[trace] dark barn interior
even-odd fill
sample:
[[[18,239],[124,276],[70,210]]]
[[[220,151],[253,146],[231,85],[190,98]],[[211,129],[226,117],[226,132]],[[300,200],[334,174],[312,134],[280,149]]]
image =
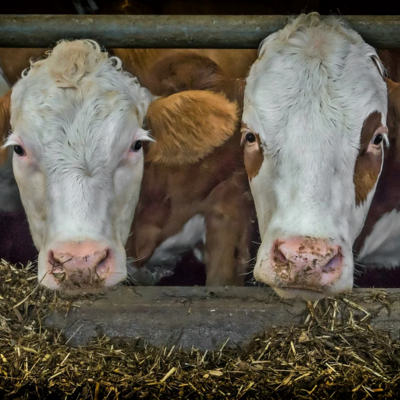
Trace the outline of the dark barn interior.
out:
[[[344,15],[399,15],[399,5],[394,1],[371,2],[363,2],[352,0],[321,0],[307,1],[299,0],[277,1],[279,0],[267,1],[250,0],[245,2],[238,0],[219,1],[209,0],[199,2],[184,0],[103,0],[96,0],[94,4],[91,0],[67,0],[57,1],[43,0],[39,2],[23,1],[17,2],[2,2],[0,9],[0,14],[76,14],[80,12],[90,14],[103,14],[168,15],[287,15],[315,11],[325,15],[332,13]]]

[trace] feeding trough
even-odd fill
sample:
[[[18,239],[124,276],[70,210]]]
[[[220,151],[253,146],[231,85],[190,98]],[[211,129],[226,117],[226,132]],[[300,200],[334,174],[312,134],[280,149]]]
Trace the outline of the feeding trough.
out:
[[[201,397],[211,393],[216,398],[253,398],[261,394],[281,398],[288,396],[302,396],[306,398],[326,398],[332,395],[357,398],[378,394],[383,398],[393,397],[398,391],[400,376],[400,290],[356,290],[354,294],[312,303],[279,301],[267,288],[237,290],[221,289],[213,291],[202,288],[141,288],[120,287],[102,295],[93,295],[78,299],[64,299],[58,294],[39,287],[33,265],[19,269],[2,261],[0,265],[0,357],[1,395],[11,397],[46,398],[52,394],[69,398],[124,398],[137,395],[160,398]]]

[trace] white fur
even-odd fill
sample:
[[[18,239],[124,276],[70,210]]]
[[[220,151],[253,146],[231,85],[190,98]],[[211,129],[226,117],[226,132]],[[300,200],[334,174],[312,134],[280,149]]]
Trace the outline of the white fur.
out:
[[[341,278],[329,288],[332,294],[352,288],[353,276],[352,245],[362,227],[372,196],[360,207],[356,207],[353,178],[356,159],[360,143],[360,133],[365,119],[375,110],[382,114],[382,124],[386,126],[387,104],[386,84],[371,57],[376,55],[376,51],[362,40],[360,36],[335,17],[327,18],[323,21],[315,14],[300,16],[282,30],[267,37],[261,46],[258,60],[252,67],[248,77],[245,92],[243,120],[252,130],[260,135],[264,153],[264,160],[260,172],[250,183],[256,206],[262,240],[255,269],[256,278],[269,284],[274,284],[268,266],[272,245],[276,239],[294,236],[309,236],[326,239],[342,247],[345,263]]]
[[[95,41],[60,42],[47,59],[32,64],[31,68],[13,88],[11,103],[11,123],[13,132],[7,143],[8,147],[20,143],[25,149],[27,154],[24,158],[14,154],[13,162],[14,172],[28,218],[34,242],[39,251],[39,280],[48,287],[55,287],[46,271],[47,254],[56,243],[70,241],[97,240],[107,243],[115,253],[117,268],[111,279],[105,283],[110,286],[126,277],[126,258],[124,249],[139,194],[143,171],[143,150],[136,153],[128,151],[135,140],[149,140],[147,133],[141,129],[145,113],[152,97],[148,90],[141,87],[136,79],[121,70],[121,63],[119,59],[109,57]]]
[[[161,245],[157,247],[149,261],[149,263],[158,263],[166,261],[176,254],[182,253],[190,249],[193,249],[199,241],[205,242],[206,229],[204,216],[197,214],[187,221],[180,232],[164,241]]]
[[[396,210],[393,210],[385,214],[376,222],[370,235],[366,237],[364,244],[359,253],[358,258],[363,264],[372,265],[376,265],[382,267],[397,267],[400,263],[400,212]]]
[[[201,261],[203,257],[200,250],[195,247],[200,242],[205,243],[206,233],[205,219],[203,215],[197,214],[186,222],[181,231],[167,239],[157,247],[152,256],[147,262],[145,266],[138,268],[132,265],[128,265],[128,272],[130,277],[133,281],[142,285],[154,285],[164,277],[172,275],[177,261],[179,261],[181,254],[189,250],[194,250],[197,257]]]

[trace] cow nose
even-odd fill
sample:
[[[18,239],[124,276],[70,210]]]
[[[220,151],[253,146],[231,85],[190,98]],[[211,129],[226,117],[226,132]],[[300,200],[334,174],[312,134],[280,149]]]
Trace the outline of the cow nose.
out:
[[[63,285],[79,287],[89,287],[100,284],[114,268],[114,262],[111,249],[101,243],[93,241],[85,241],[83,242],[68,242],[58,245],[56,249],[50,250],[48,254],[48,259],[50,266],[50,272],[58,283]]]
[[[321,290],[328,285],[334,283],[341,276],[343,264],[343,257],[341,253],[341,247],[337,245],[329,244],[326,240],[306,237],[295,237],[286,239],[276,240],[272,248],[272,264],[278,279],[282,286],[293,288],[309,290]]]

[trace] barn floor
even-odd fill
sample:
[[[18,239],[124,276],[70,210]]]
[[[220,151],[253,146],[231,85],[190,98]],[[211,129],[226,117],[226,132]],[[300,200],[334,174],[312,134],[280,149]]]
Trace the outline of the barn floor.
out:
[[[45,324],[49,316],[79,314],[86,307],[94,307],[112,293],[70,300],[38,287],[33,267],[17,269],[4,262],[0,266],[0,397],[12,399],[45,399],[68,398],[72,399],[157,398],[295,398],[314,399],[337,398],[396,398],[400,388],[400,356],[399,329],[400,291],[364,291],[337,300],[329,299],[312,304],[284,303],[275,300],[270,296],[258,301],[266,309],[279,306],[283,314],[288,315],[295,309],[302,307],[301,324],[291,326],[301,314],[293,315],[290,324],[279,326],[280,317],[274,316],[274,327],[266,323],[267,331],[261,331],[246,343],[239,344],[221,337],[222,343],[215,350],[205,351],[194,348],[183,349],[176,346],[153,346],[138,338],[113,339],[100,333],[85,346],[72,347],[73,335],[67,335],[57,327],[48,328]],[[216,300],[207,296],[182,305],[195,313],[204,302]],[[237,300],[225,296],[231,305],[253,301],[239,296]],[[392,328],[391,336],[372,326]],[[172,307],[165,313],[164,320],[171,319]],[[224,300],[222,289],[216,294]],[[181,299],[174,299],[177,304],[182,303]],[[147,310],[151,324],[151,310]]]

